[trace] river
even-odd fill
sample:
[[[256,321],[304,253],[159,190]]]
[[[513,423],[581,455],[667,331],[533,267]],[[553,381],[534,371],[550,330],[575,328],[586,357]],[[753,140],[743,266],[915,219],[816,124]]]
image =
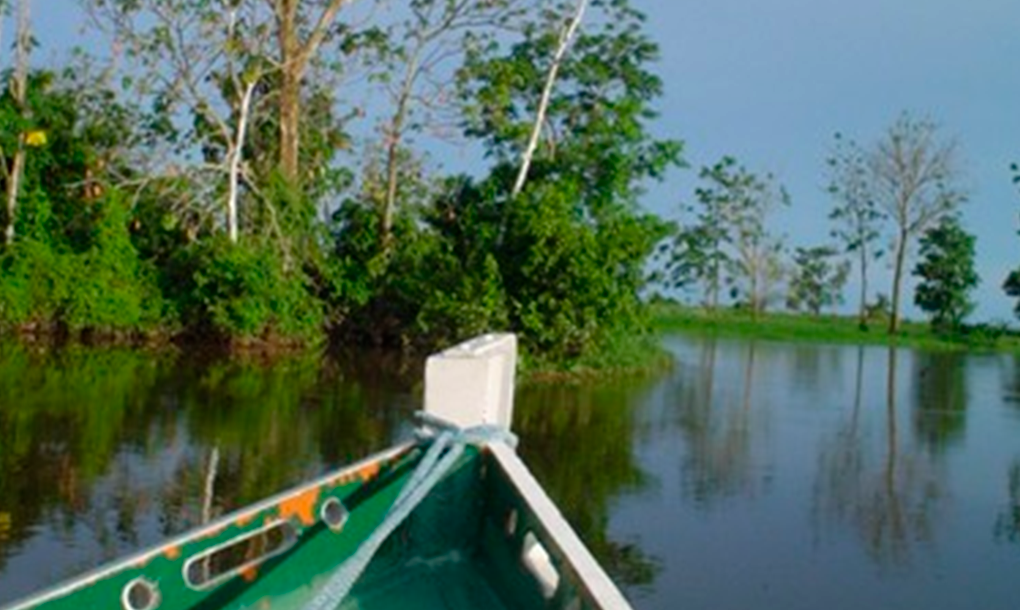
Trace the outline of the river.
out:
[[[1014,608],[1020,586],[1020,357],[742,341],[672,336],[663,339],[675,362],[669,371],[655,376],[582,385],[524,387],[518,391],[515,423],[525,460],[638,610],[924,608],[928,610]],[[0,604],[151,543],[408,437],[420,396],[421,365],[375,353],[346,358],[218,359],[179,354],[71,348],[56,352],[0,342]]]

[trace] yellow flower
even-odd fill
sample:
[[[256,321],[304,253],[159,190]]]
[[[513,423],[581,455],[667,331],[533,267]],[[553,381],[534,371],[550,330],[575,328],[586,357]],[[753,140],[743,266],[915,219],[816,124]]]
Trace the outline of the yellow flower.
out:
[[[42,130],[33,130],[26,134],[25,142],[28,147],[40,147],[46,145],[48,141],[46,132]]]

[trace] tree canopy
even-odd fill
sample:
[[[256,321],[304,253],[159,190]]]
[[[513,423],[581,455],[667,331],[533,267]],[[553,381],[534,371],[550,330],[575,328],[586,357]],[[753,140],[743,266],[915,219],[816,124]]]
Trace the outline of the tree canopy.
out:
[[[979,284],[979,278],[974,268],[975,237],[965,231],[954,217],[945,217],[937,225],[927,230],[920,239],[920,260],[912,272],[922,280],[916,287],[914,300],[916,305],[930,315],[933,327],[938,330],[956,330],[974,307],[969,294]]]

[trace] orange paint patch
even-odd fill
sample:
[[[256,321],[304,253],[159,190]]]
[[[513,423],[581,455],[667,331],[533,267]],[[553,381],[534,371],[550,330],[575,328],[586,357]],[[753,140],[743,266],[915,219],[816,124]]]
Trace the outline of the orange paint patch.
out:
[[[320,493],[320,489],[314,488],[287,499],[280,503],[279,507],[281,519],[288,519],[292,517],[296,517],[303,524],[307,526],[313,525],[316,520],[315,509]]]
[[[373,462],[362,468],[358,473],[358,475],[362,482],[367,482],[375,478],[380,473],[380,464],[377,462]]]
[[[172,561],[178,559],[181,555],[181,550],[180,546],[169,546],[163,549],[163,555],[168,559]]]
[[[236,526],[242,528],[254,521],[257,515],[257,511],[252,511],[245,514],[240,515],[234,522]]]
[[[243,579],[247,582],[253,582],[257,578],[258,574],[258,568],[255,566],[251,566],[242,570],[240,573]]]

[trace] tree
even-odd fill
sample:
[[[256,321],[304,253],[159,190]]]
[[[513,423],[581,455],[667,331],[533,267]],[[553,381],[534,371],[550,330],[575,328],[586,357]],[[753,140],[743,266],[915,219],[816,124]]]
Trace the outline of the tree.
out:
[[[669,255],[666,265],[664,282],[669,288],[678,289],[692,288],[700,285],[703,293],[702,303],[705,308],[714,311],[718,306],[719,292],[725,268],[730,264],[729,253],[723,246],[730,241],[724,227],[710,214],[702,213],[699,217],[700,223],[682,227],[674,236],[672,244],[665,247]]]
[[[499,0],[484,2],[469,0],[412,0],[409,7],[410,16],[391,33],[390,38],[396,45],[386,54],[390,61],[380,63],[381,70],[375,77],[384,82],[393,107],[381,125],[385,158],[385,187],[382,201],[376,204],[380,207],[379,247],[387,256],[392,246],[394,220],[400,188],[408,163],[402,159],[404,144],[409,133],[422,130],[430,120],[417,115],[438,112],[448,101],[451,76],[446,68],[452,60],[463,54],[466,45],[479,39],[486,39],[495,30],[506,28],[521,11],[522,0]]]
[[[746,169],[730,156],[726,156],[713,166],[702,168],[699,176],[706,184],[695,191],[702,208],[698,223],[693,230],[699,241],[687,241],[688,250],[679,263],[688,264],[698,261],[699,273],[704,280],[711,308],[717,308],[723,272],[733,297],[741,300],[755,317],[765,309],[774,286],[782,276],[782,266],[779,259],[783,244],[769,232],[767,225],[769,215],[780,205],[787,205],[789,200],[784,188],[777,186],[771,174],[760,176]],[[706,248],[696,255],[689,247],[700,243]]]
[[[790,282],[787,304],[791,309],[798,310],[803,308],[818,316],[824,307],[829,307],[842,303],[842,292],[850,271],[850,264],[847,260],[834,265],[832,259],[839,253],[833,246],[817,246],[809,248],[798,247],[795,252],[794,261],[796,268]]]
[[[1002,286],[1003,290],[1008,296],[1016,298],[1020,296],[1020,268],[1009,273]],[[1013,163],[1010,168],[1014,175],[1012,180],[1014,184],[1020,185],[1020,165]],[[1020,302],[1018,302],[1014,309],[1015,314],[1020,318]]]
[[[528,142],[521,156],[521,164],[511,192],[511,198],[515,199],[519,196],[525,185],[533,157],[538,145],[559,71],[567,53],[576,36],[585,14],[587,10],[588,0],[577,0],[576,7],[572,16],[568,18],[560,30],[553,55],[547,72]]]
[[[778,205],[787,205],[788,197],[784,189],[776,185],[772,175],[759,176],[742,167],[732,156],[725,156],[712,167],[702,167],[698,177],[705,183],[694,191],[698,202],[696,222],[680,231],[674,240],[672,255],[667,264],[667,275],[676,286],[698,282],[703,283],[706,306],[712,310],[718,308],[720,291],[724,282],[729,284],[732,296],[743,300],[755,316],[766,307],[773,286],[781,278],[782,268],[779,260],[782,244],[767,229],[768,217]]]
[[[969,294],[979,283],[979,278],[974,268],[975,237],[962,229],[954,216],[942,217],[938,225],[930,228],[920,238],[920,260],[912,273],[922,280],[916,287],[914,303],[931,316],[932,327],[937,330],[953,330],[958,328],[966,316],[973,310],[974,304],[970,301]]]
[[[964,192],[956,183],[960,177],[956,143],[952,140],[945,142],[938,140],[937,125],[929,120],[917,120],[904,113],[867,154],[868,177],[876,203],[894,225],[894,263],[891,295],[892,307],[888,330],[891,335],[899,329],[900,303],[904,266],[912,243],[930,227],[955,210],[967,198]]]
[[[667,279],[674,289],[700,284],[703,291],[703,305],[711,311],[718,309],[720,292],[725,276],[725,271],[732,262],[729,250],[732,240],[726,216],[728,198],[721,195],[711,186],[696,188],[695,195],[699,205],[687,207],[687,211],[695,214],[695,222],[680,229],[673,242],[670,257],[666,265]],[[713,170],[706,167],[700,171],[701,180],[712,180]]]
[[[264,218],[278,236],[285,261],[288,257],[281,210],[271,208],[279,188],[272,185],[279,176],[293,192],[308,196],[321,181],[322,168],[328,165],[332,154],[310,157],[300,144],[303,135],[334,150],[340,146],[334,117],[333,80],[322,75],[339,73],[335,63],[309,77],[323,44],[332,40],[342,52],[358,48],[361,34],[333,25],[344,0],[267,0],[244,2],[200,0],[168,0],[156,3],[140,3],[133,0],[84,0],[95,25],[111,33],[115,48],[123,48],[129,67],[118,68],[125,86],[152,107],[153,141],[165,146],[160,152],[149,146],[147,169],[140,180],[145,186],[179,182],[183,174],[191,184],[178,203],[194,207],[208,201],[222,203],[222,213],[198,209],[200,214],[221,219],[206,224],[224,225],[232,241],[237,241],[243,198],[266,208],[261,216],[252,209],[247,218]]]
[[[17,141],[13,148],[14,155],[9,169],[5,152],[0,148],[0,164],[5,185],[6,207],[5,243],[9,246],[14,242],[18,199],[21,194],[21,185],[26,163],[27,149],[31,144],[28,140],[28,126],[31,120],[31,115],[28,103],[28,82],[29,56],[33,43],[30,18],[31,0],[18,0],[14,66],[13,77],[10,81],[10,90],[19,113],[13,122],[17,136]],[[0,5],[0,10],[6,10],[6,3]]]
[[[265,0],[270,3],[275,15],[278,45],[276,65],[280,71],[278,101],[280,171],[285,179],[292,184],[300,183],[300,142],[302,111],[302,89],[306,86],[305,79],[313,60],[328,39],[342,39],[346,29],[333,27],[338,13],[349,0]]]
[[[829,174],[828,190],[835,203],[828,217],[835,224],[830,234],[841,243],[845,252],[857,255],[860,283],[859,324],[862,329],[867,327],[868,272],[870,263],[884,253],[874,245],[881,234],[882,215],[872,194],[866,153],[853,140],[846,140],[837,133],[834,149],[827,162]]]
[[[658,47],[641,31],[646,17],[624,0],[592,0],[588,6],[593,26],[577,29],[569,53],[558,55],[567,19],[576,18],[576,6],[563,6],[561,11],[540,12],[522,29],[522,38],[507,46],[498,43],[471,48],[459,77],[465,114],[465,135],[478,139],[494,164],[480,188],[462,190],[487,194],[439,216],[448,228],[457,227],[460,236],[492,235],[510,323],[534,351],[560,361],[576,361],[605,349],[615,340],[639,338],[642,321],[638,293],[646,285],[646,261],[665,234],[664,222],[640,209],[639,198],[648,179],[660,179],[668,169],[680,164],[680,143],[655,139],[649,132],[649,123],[656,115],[652,103],[662,94],[662,82],[646,65],[658,58]],[[533,133],[535,112],[547,98],[547,112],[522,190],[514,197],[514,187]],[[546,89],[550,68],[561,57],[553,88]],[[495,225],[467,226],[472,219],[486,218]],[[491,213],[483,216],[472,210],[475,205]]]
[[[111,29],[114,40],[126,48],[128,57],[137,64],[129,69],[123,83],[141,97],[150,97],[157,134],[169,148],[166,158],[153,149],[140,185],[159,184],[158,176],[180,173],[184,165],[194,188],[181,199],[223,202],[222,215],[216,212],[233,243],[239,238],[238,213],[245,163],[244,155],[253,114],[259,111],[256,92],[273,68],[264,60],[271,40],[268,30],[259,27],[259,21],[268,18],[253,5],[173,0],[152,7],[124,0],[87,0],[97,25]],[[253,182],[249,173],[248,186]]]

